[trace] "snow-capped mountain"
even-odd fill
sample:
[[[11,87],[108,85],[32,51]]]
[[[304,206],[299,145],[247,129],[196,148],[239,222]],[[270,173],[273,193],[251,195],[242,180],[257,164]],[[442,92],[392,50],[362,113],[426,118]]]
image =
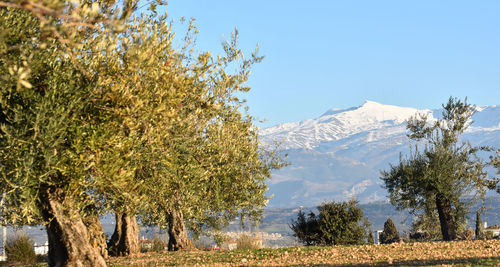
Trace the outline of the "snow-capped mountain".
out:
[[[406,135],[406,120],[418,113],[427,115],[430,120],[440,117],[442,110],[419,110],[412,108],[385,105],[367,100],[362,106],[342,110],[332,109],[315,119],[310,119],[299,122],[285,123],[261,130],[261,137],[264,142],[279,141],[287,154],[291,165],[273,173],[269,186],[269,193],[275,195],[270,201],[270,206],[316,205],[324,201],[343,200],[354,196],[362,202],[368,202],[386,199],[386,191],[381,187],[380,170],[388,169],[390,163],[397,164],[400,153],[405,154],[409,152],[409,141]],[[477,145],[488,145],[500,147],[500,107],[496,106],[478,107],[473,119],[474,122],[463,138]]]

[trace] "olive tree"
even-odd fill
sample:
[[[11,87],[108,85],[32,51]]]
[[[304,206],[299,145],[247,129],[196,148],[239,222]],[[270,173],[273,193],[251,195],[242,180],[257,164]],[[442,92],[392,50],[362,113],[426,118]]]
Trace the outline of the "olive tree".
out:
[[[381,172],[384,185],[388,191],[391,202],[401,209],[409,208],[412,213],[419,211],[428,214],[437,211],[443,239],[448,240],[456,239],[459,227],[465,220],[468,208],[465,197],[469,194],[483,195],[486,189],[486,179],[487,175],[483,170],[484,162],[476,155],[479,149],[459,140],[460,136],[468,127],[471,123],[470,119],[474,111],[473,106],[464,101],[454,98],[450,98],[443,111],[442,118],[430,122],[425,115],[416,115],[407,122],[407,127],[409,131],[408,137],[415,142],[412,148],[412,152],[406,157],[401,157],[399,164],[390,166],[390,170]]]
[[[49,242],[49,265],[78,264],[100,266],[106,265],[99,251],[90,245],[90,236],[80,213],[84,207],[94,202],[86,193],[94,184],[89,173],[91,158],[87,148],[88,133],[93,127],[91,118],[95,115],[90,102],[93,86],[93,80],[86,76],[58,49],[61,44],[54,42],[40,45],[39,41],[44,37],[39,25],[43,22],[28,12],[11,8],[0,8],[0,18],[4,34],[1,39],[0,84],[1,89],[0,98],[0,155],[1,161],[0,166],[2,188],[6,194],[7,205],[16,211],[9,216],[9,220],[14,223],[24,223],[41,222],[46,225]]]
[[[250,67],[262,59],[255,53],[248,59],[243,58],[243,54],[237,47],[237,31],[230,42],[224,44],[225,56],[212,57],[209,53],[201,53],[186,71],[184,89],[187,95],[177,109],[176,115],[181,117],[162,128],[167,136],[161,140],[165,149],[163,162],[150,182],[151,199],[142,218],[144,222],[169,229],[169,250],[192,249],[193,246],[187,235],[187,227],[196,235],[208,228],[220,229],[237,216],[258,219],[267,200],[264,194],[267,188],[264,180],[269,178],[271,169],[280,168],[284,164],[273,150],[264,150],[259,142],[257,129],[253,124],[253,118],[244,111],[243,104],[235,94],[250,90],[244,84],[248,78]],[[226,68],[235,64],[240,68],[234,73],[229,73]]]
[[[106,129],[109,125],[121,123],[111,100],[118,97],[101,79],[108,77],[113,73],[103,71],[101,59],[112,45],[117,42],[120,33],[114,30],[128,17],[134,3],[127,0],[121,13],[113,2],[79,2],[51,1],[47,2],[15,1],[0,1],[0,17],[3,30],[0,39],[0,74],[1,79],[0,122],[2,188],[6,194],[7,206],[16,212],[8,213],[8,220],[17,224],[40,222],[46,225],[49,242],[49,265],[82,265],[96,266],[105,265],[103,258],[106,254],[104,233],[97,217],[100,208],[109,202],[105,197],[122,195],[123,200],[133,200],[136,194],[126,194],[136,187],[128,174],[111,182],[103,173],[109,174],[109,170],[96,168],[104,160],[110,162],[115,159],[114,170],[127,165],[120,155],[101,153],[107,149],[98,145],[118,140]]]

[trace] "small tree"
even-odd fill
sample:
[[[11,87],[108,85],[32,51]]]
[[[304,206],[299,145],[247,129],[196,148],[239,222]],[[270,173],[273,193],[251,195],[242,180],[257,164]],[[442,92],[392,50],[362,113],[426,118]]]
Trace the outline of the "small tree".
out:
[[[292,224],[290,226],[291,230],[294,231],[294,236],[298,238],[300,242],[301,242],[307,246],[314,245],[318,244],[319,240],[318,224],[316,216],[312,211],[309,214],[307,218],[305,214],[301,209],[298,214],[298,217],[296,221],[292,220]]]
[[[455,98],[450,98],[447,104],[443,106],[443,118],[430,123],[425,115],[416,116],[407,121],[408,135],[409,139],[416,142],[409,157],[405,158],[401,157],[399,164],[395,166],[390,165],[390,171],[382,171],[382,179],[391,199],[391,203],[401,210],[407,208],[414,214],[418,211],[430,212],[432,210],[437,211],[443,240],[455,240],[462,224],[465,220],[468,209],[464,196],[471,193],[476,193],[482,197],[486,189],[486,174],[483,170],[484,164],[477,154],[479,149],[466,142],[459,142],[460,135],[467,129],[471,122],[470,118],[474,112],[474,107],[465,101],[463,102]],[[423,151],[419,149],[418,144],[425,144]]]
[[[391,219],[392,218],[388,218],[386,222],[384,224],[384,229],[382,233],[380,235],[380,242],[383,244],[391,244],[389,243],[399,242],[400,240],[399,234],[395,225]]]
[[[476,218],[475,233],[476,239],[483,239],[484,237],[482,224],[481,215],[480,210],[476,211]]]
[[[367,244],[374,244],[374,237],[372,231],[369,229],[368,231]]]

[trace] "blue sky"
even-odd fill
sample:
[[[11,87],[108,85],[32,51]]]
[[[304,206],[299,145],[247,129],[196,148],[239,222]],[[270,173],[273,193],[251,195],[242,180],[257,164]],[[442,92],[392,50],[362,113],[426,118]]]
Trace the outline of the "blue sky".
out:
[[[263,62],[254,67],[249,83],[252,89],[245,97],[248,101],[249,112],[258,119],[268,119],[257,125],[266,127],[281,123],[317,117],[327,110],[333,108],[344,108],[361,105],[366,99],[386,104],[423,108],[437,108],[452,95],[461,98],[468,97],[470,103],[482,106],[500,104],[500,1],[451,1],[422,0],[376,1],[370,0],[320,1],[268,0],[241,1],[217,0],[169,0],[166,9],[170,18],[174,20],[182,16],[195,19],[199,30],[198,47],[204,51],[221,52],[220,43],[237,27],[240,34],[240,47],[249,54],[258,43],[260,54],[266,57]]]

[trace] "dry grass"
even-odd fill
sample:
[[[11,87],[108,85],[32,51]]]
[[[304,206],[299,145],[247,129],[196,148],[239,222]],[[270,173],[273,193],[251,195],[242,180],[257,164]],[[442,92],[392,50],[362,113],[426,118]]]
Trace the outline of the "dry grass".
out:
[[[324,247],[300,247],[277,249],[268,249],[225,251],[168,252],[160,253],[145,253],[133,257],[117,258],[112,258],[107,261],[110,266],[249,266],[305,266],[311,265],[326,266],[351,266],[366,265],[385,266],[389,265],[404,266],[445,266],[449,265],[466,266],[476,265],[485,266],[500,266],[500,240],[489,240],[487,241],[425,242],[421,243],[398,243],[383,245],[344,246]]]

